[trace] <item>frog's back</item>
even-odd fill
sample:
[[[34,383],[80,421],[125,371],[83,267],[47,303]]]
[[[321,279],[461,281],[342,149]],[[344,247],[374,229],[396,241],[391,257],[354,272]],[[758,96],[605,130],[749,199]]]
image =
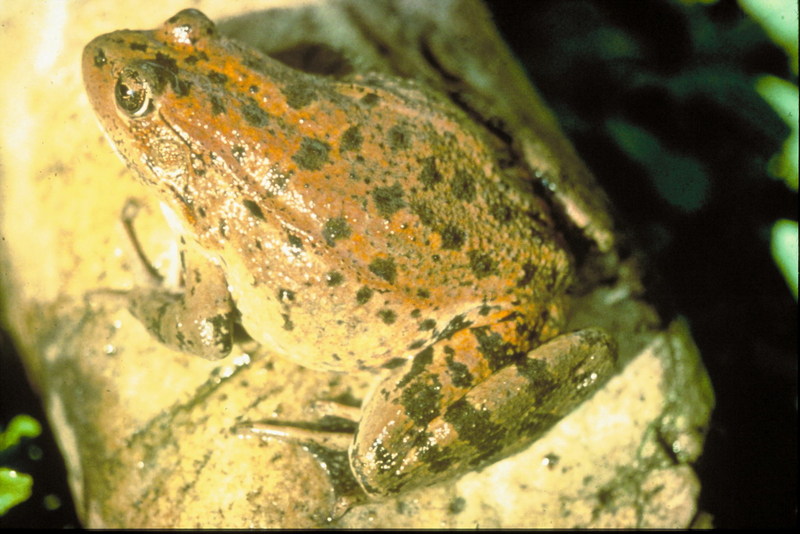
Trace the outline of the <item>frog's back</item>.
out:
[[[458,122],[459,112],[434,106],[408,107],[406,96],[368,86],[344,84],[316,93],[320,97],[302,109],[314,118],[314,126],[326,125],[316,137],[304,137],[286,149],[282,174],[288,177],[281,192],[272,199],[301,199],[293,202],[259,202],[263,212],[283,214],[271,223],[259,226],[275,240],[299,244],[306,268],[299,275],[288,262],[267,273],[256,254],[243,273],[263,273],[258,282],[269,288],[262,298],[292,294],[281,303],[284,321],[308,326],[320,317],[336,317],[335,326],[325,320],[297,334],[313,341],[310,352],[326,346],[325,339],[349,339],[349,356],[330,351],[325,365],[338,368],[338,358],[366,367],[386,362],[385,347],[406,346],[410,351],[425,346],[460,321],[478,326],[487,307],[524,314],[541,329],[570,276],[570,260],[544,200],[522,192],[506,179],[478,133]],[[253,250],[253,220],[242,227],[241,238]],[[314,205],[313,213],[301,208]],[[266,324],[254,328],[269,329]]]
[[[308,366],[335,369],[378,365],[395,356],[398,345],[415,351],[456,326],[480,321],[489,307],[534,317],[546,317],[570,276],[570,260],[545,201],[510,184],[480,133],[457,108],[407,84],[364,80],[342,83],[301,73],[215,35],[213,24],[197,12],[184,11],[153,32],[117,32],[92,41],[84,54],[84,74],[90,99],[119,151],[147,184],[153,185],[183,221],[185,230],[207,254],[223,264],[235,302],[251,335]],[[120,98],[129,108],[119,112]]]

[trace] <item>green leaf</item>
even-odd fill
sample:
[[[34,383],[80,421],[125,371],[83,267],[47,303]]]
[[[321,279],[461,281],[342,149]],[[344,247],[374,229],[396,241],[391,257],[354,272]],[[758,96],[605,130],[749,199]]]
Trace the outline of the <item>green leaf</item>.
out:
[[[606,127],[616,142],[627,155],[647,170],[647,175],[662,198],[674,206],[688,212],[695,211],[704,205],[707,199],[710,180],[702,164],[693,158],[671,151],[655,136],[642,128],[621,119],[611,119],[606,122]]]
[[[798,5],[796,0],[739,0],[740,7],[762,26],[771,39],[785,50],[789,56],[792,69],[795,75],[798,71]]]
[[[27,500],[31,496],[33,483],[33,478],[29,475],[6,468],[0,468],[0,516],[4,515],[12,507]]]
[[[40,435],[41,431],[41,425],[37,420],[30,416],[21,413],[13,418],[4,432],[0,432],[0,451],[12,447],[18,443],[23,437],[34,438]]]
[[[774,261],[778,266],[786,281],[796,301],[798,297],[798,222],[784,219],[778,221],[773,225],[771,235],[771,250]]]
[[[797,192],[798,186],[798,144],[800,144],[800,135],[798,131],[798,87],[790,82],[774,76],[763,76],[757,80],[755,88],[761,97],[769,104],[791,129],[790,135],[784,143],[782,151],[771,160],[769,170],[773,176],[783,179],[790,188]]]

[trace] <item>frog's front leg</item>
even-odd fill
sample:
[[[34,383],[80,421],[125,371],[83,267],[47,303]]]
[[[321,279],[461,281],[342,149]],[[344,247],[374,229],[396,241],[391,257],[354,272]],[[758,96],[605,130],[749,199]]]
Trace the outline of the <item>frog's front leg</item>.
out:
[[[351,449],[351,467],[365,491],[374,495],[391,495],[412,487],[429,485],[461,473],[480,468],[526,447],[593,393],[612,374],[615,357],[614,342],[600,329],[588,329],[556,337],[527,354],[515,355],[510,340],[517,330],[513,320],[504,324],[462,330],[418,354],[407,371],[401,377],[393,376],[382,383],[365,403],[361,423]]]
[[[122,222],[138,257],[150,278],[148,285],[128,291],[107,291],[99,293],[113,294],[123,298],[131,314],[142,322],[148,331],[160,342],[178,351],[198,355],[208,359],[219,359],[228,355],[232,346],[232,330],[236,312],[233,306],[222,269],[203,255],[184,243],[181,252],[181,263],[184,285],[183,292],[170,292],[162,286],[163,278],[147,259],[134,228],[134,222],[139,212],[139,203],[130,199],[122,210]]]
[[[129,311],[136,317],[157,340],[176,350],[213,360],[223,358],[229,354],[232,346],[232,336],[235,313],[222,269],[197,251],[187,248],[180,253],[185,287],[183,293],[168,292],[164,287],[136,288],[127,293]]]

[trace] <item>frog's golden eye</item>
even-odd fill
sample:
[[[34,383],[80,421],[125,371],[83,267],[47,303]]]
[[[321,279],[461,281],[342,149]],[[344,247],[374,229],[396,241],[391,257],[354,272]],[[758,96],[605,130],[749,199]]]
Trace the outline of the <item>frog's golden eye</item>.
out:
[[[126,69],[121,72],[117,80],[115,87],[115,98],[117,107],[130,117],[136,118],[145,116],[154,110],[152,99],[152,89],[150,84],[143,77],[139,71],[131,69]]]

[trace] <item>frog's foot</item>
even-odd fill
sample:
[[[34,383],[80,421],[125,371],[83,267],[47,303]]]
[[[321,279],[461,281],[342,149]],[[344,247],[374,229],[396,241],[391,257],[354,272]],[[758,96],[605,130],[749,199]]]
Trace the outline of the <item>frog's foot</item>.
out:
[[[244,422],[236,425],[233,430],[241,437],[255,436],[260,438],[275,439],[304,446],[311,444],[335,451],[347,451],[353,438],[353,431],[326,430],[315,424],[296,423],[281,421],[264,421],[262,422]]]
[[[369,495],[391,495],[412,487],[430,485],[450,477],[480,468],[526,447],[597,390],[612,373],[615,353],[611,339],[599,329],[588,329],[556,337],[509,364],[492,372],[480,382],[454,365],[451,356],[448,371],[441,373],[416,372],[412,369],[399,379],[391,376],[365,404],[362,421],[351,452],[351,464],[358,481]],[[454,347],[468,347],[469,343],[458,343],[457,335],[468,342],[482,335],[466,328],[447,341],[442,353],[452,355]],[[460,383],[474,383],[459,394],[448,384],[456,370],[461,376]]]
[[[353,475],[348,458],[350,444],[352,443],[355,424],[352,420],[348,423],[337,415],[322,419],[320,423],[296,423],[281,421],[243,422],[236,425],[233,430],[241,437],[258,437],[262,439],[275,439],[301,446],[315,458],[326,473],[336,497],[335,504],[331,512],[331,518],[336,519],[348,511],[351,506],[366,499],[366,496]],[[325,420],[332,421],[326,424]]]

